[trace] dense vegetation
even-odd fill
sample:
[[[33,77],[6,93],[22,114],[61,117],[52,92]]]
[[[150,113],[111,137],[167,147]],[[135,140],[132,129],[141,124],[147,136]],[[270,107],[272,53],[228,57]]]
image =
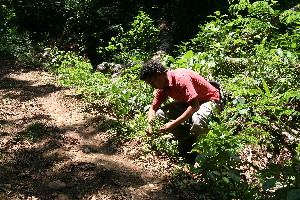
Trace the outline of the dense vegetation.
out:
[[[160,30],[157,26],[157,20],[162,19],[166,20],[173,31],[174,43],[173,51],[163,54],[162,63],[173,69],[182,67],[197,71],[209,80],[216,80],[221,83],[228,100],[227,104],[218,121],[211,121],[211,132],[198,138],[193,150],[198,153],[195,165],[191,166],[189,175],[182,171],[174,172],[174,182],[179,188],[194,187],[199,191],[199,197],[213,194],[220,199],[285,199],[294,200],[299,199],[300,189],[300,159],[299,128],[300,92],[299,87],[300,57],[300,5],[295,1],[250,1],[246,0],[232,1],[201,1],[201,7],[199,1],[158,1],[148,2],[131,0],[104,2],[95,0],[33,1],[28,2],[12,0],[1,3],[0,54],[13,56],[26,65],[44,65],[56,73],[63,84],[76,87],[84,99],[94,105],[98,105],[99,112],[105,107],[112,108],[117,122],[111,124],[112,130],[126,140],[136,137],[145,137],[145,152],[150,152],[154,142],[157,150],[168,156],[177,156],[176,143],[166,140],[170,135],[155,134],[150,138],[145,135],[146,121],[146,112],[152,99],[153,90],[138,79],[140,65],[155,56],[160,39]],[[103,61],[121,64],[116,72],[112,67],[105,71],[95,71],[96,65]]]

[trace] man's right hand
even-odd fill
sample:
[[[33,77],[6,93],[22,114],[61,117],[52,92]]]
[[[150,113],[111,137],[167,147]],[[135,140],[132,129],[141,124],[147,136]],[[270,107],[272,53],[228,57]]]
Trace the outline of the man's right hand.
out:
[[[147,135],[152,135],[153,131],[151,124],[154,119],[156,115],[156,112],[158,108],[157,108],[152,105],[150,105],[150,106],[147,117],[148,117],[148,126],[146,131]]]
[[[147,130],[145,130],[147,136],[151,136],[153,133],[153,131],[151,125],[149,124],[147,128]]]

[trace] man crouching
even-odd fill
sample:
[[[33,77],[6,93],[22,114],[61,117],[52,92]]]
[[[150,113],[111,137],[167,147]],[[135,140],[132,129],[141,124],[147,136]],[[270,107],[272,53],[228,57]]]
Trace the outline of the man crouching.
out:
[[[207,133],[209,131],[208,127],[209,119],[213,117],[214,113],[220,109],[220,98],[218,89],[213,86],[200,75],[192,70],[182,68],[171,70],[166,69],[162,64],[155,62],[150,62],[145,64],[144,64],[140,70],[140,79],[143,80],[152,87],[156,89],[156,93],[152,103],[148,112],[148,118],[149,132],[152,133],[151,123],[155,116],[160,116],[169,120],[159,131],[164,132],[177,133],[176,129],[181,124],[190,120],[191,122],[190,132],[196,135]],[[160,108],[161,104],[168,99],[168,96],[176,100]]]

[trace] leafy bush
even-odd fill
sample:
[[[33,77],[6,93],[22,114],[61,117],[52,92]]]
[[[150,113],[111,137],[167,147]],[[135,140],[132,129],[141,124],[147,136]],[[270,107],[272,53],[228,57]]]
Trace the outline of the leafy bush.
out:
[[[13,23],[16,19],[15,13],[13,9],[8,6],[10,5],[1,4],[0,11],[0,32],[1,36],[0,41],[0,52],[1,54],[15,57],[21,64],[31,64],[35,65],[38,61],[35,56],[36,52],[33,47],[32,42],[28,31],[19,31],[18,27]]]
[[[181,67],[189,68],[198,72],[211,80],[218,80],[222,85],[228,96],[228,104],[220,117],[220,122],[212,124],[210,133],[200,137],[194,149],[198,153],[197,162],[193,171],[199,176],[196,180],[201,191],[218,191],[218,195],[222,198],[263,199],[271,197],[279,199],[289,198],[296,199],[294,195],[299,189],[299,185],[296,174],[299,169],[299,153],[297,149],[299,145],[299,97],[299,82],[297,78],[299,73],[299,50],[295,41],[299,41],[299,25],[298,12],[288,15],[289,11],[276,11],[272,8],[273,4],[266,1],[258,1],[251,4],[247,0],[231,6],[232,16],[223,16],[217,11],[215,16],[211,16],[214,20],[200,26],[200,30],[196,37],[178,48],[182,55],[176,58],[168,56],[162,61],[174,68]],[[265,161],[255,159],[250,162],[241,153],[245,148],[250,146],[259,154],[264,154]],[[287,25],[281,16],[290,16],[289,29],[283,30],[278,27]],[[242,175],[251,171],[255,171],[251,181]],[[281,18],[277,25],[271,23],[273,18]],[[284,155],[287,160],[281,162],[275,159]],[[260,163],[261,168],[257,167],[256,163]]]
[[[57,74],[62,84],[74,87],[76,87],[78,94],[82,95],[87,101],[91,101],[100,100],[100,102],[111,109],[111,114],[115,115],[117,119],[123,122],[126,126],[132,123],[137,125],[138,123],[134,122],[133,118],[139,116],[147,110],[152,99],[149,93],[152,93],[152,89],[146,86],[143,82],[138,79],[138,76],[140,65],[137,65],[129,69],[125,69],[121,75],[114,75],[104,74],[100,72],[93,72],[93,67],[87,60],[71,52],[67,52],[54,50],[47,50],[44,54],[44,56],[51,60],[50,66]]]
[[[108,55],[108,60],[112,60],[113,62],[120,63],[124,64],[130,62],[136,62],[145,61],[149,59],[155,52],[158,41],[157,34],[158,36],[158,29],[154,27],[154,22],[147,14],[143,12],[139,12],[139,14],[131,25],[131,29],[125,33],[121,28],[119,33],[116,37],[112,37],[110,42],[109,42],[108,46],[104,47],[99,47],[98,50],[99,53],[104,53]]]
[[[164,119],[160,117],[155,117],[151,124],[153,131],[149,137],[147,137],[146,144],[144,150],[150,152],[155,152],[159,155],[166,155],[171,157],[178,156],[178,148],[177,150],[178,144],[178,140],[175,140],[173,135],[170,133],[162,133],[158,130],[164,125],[165,119]]]

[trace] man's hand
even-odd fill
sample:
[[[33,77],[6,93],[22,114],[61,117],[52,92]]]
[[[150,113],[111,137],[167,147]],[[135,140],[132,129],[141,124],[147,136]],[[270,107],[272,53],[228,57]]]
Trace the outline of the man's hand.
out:
[[[151,136],[153,134],[153,130],[151,125],[148,125],[147,130],[145,130],[147,136]]]
[[[175,123],[170,122],[168,123],[167,123],[162,127],[161,128],[159,131],[159,132],[164,133],[169,132],[169,133],[175,129],[173,128],[177,127],[173,124]]]
[[[154,120],[154,116],[150,116],[148,119],[148,125],[146,130],[145,131],[148,136],[151,136],[153,133],[153,129],[151,124]]]
[[[153,131],[151,124],[153,121],[156,115],[156,110],[157,112],[158,107],[153,107],[155,106],[151,105],[150,106],[147,117],[148,117],[148,126],[146,131],[145,131],[148,136],[152,135]]]

